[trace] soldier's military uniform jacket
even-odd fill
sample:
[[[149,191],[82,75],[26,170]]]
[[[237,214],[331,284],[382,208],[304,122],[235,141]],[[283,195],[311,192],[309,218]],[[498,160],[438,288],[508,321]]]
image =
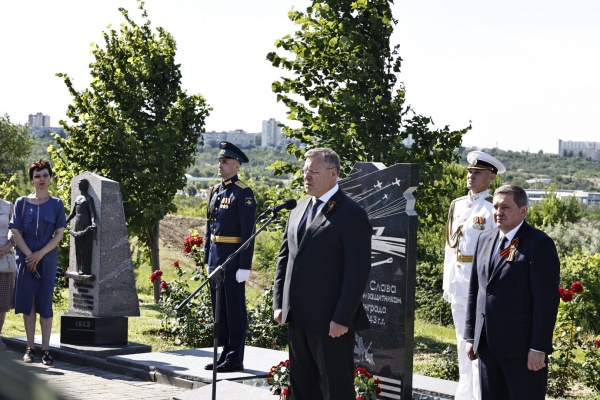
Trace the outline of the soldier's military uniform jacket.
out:
[[[220,183],[211,188],[209,196],[209,203],[207,211],[207,224],[205,242],[204,261],[211,271],[218,266],[223,264],[228,257],[250,238],[254,230],[256,207],[253,191],[235,175],[230,179]],[[253,245],[251,244],[233,260],[225,266],[225,270],[250,269],[253,255]]]
[[[458,198],[451,203],[446,230],[446,238],[443,283],[444,298],[448,301],[462,297],[465,303],[468,296],[469,284],[471,273],[472,261],[477,239],[482,232],[494,228],[492,196],[487,189],[483,192]]]

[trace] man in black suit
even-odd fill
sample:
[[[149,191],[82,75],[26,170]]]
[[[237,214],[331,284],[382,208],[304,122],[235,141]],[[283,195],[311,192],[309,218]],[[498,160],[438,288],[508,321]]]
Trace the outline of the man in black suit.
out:
[[[289,339],[291,394],[293,400],[352,400],[356,397],[353,385],[354,373],[353,351],[356,331],[370,327],[361,300],[369,277],[372,228],[364,209],[339,189],[337,182],[340,169],[339,156],[331,149],[320,148],[306,151],[303,171],[305,191],[311,196],[302,199],[290,214],[285,231],[275,274],[273,307],[275,320],[282,325],[289,322]]]
[[[546,391],[548,372],[548,356],[552,351],[552,340],[559,302],[559,278],[560,270],[558,254],[553,240],[543,232],[532,227],[524,221],[528,208],[527,195],[521,187],[506,184],[495,191],[493,200],[494,218],[497,228],[486,231],[480,235],[476,246],[470,283],[465,330],[467,356],[472,360],[479,358],[482,400],[499,399],[544,400]]]

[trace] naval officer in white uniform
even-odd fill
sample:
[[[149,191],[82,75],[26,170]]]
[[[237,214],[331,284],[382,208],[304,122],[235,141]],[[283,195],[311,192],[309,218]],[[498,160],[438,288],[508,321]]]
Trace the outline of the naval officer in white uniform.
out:
[[[489,191],[489,187],[497,175],[505,172],[506,168],[498,159],[486,153],[479,151],[472,151],[467,156],[468,165],[467,186],[469,193],[465,196],[453,200],[450,207],[446,229],[446,238],[443,283],[443,296],[446,301],[450,302],[457,340],[457,345],[459,369],[459,382],[455,396],[455,400],[479,400],[482,396],[479,381],[478,361],[474,362],[468,359],[465,348],[466,344],[464,337],[467,301],[473,256],[478,236],[484,231],[495,227],[493,216],[492,196]]]

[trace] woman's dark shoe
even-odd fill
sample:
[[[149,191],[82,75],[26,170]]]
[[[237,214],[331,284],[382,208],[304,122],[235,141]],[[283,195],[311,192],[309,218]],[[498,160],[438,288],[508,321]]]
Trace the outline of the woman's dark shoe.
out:
[[[49,366],[53,365],[53,359],[50,354],[49,351],[50,350],[43,350],[42,355],[42,363],[45,365]]]
[[[23,361],[26,363],[32,363],[34,360],[34,356],[35,352],[34,349],[30,348],[27,348],[25,353],[23,357]]]

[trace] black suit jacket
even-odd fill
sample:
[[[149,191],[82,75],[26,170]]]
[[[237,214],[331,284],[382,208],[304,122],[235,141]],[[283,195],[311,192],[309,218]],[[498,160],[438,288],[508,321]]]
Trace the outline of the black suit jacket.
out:
[[[465,339],[474,339],[474,351],[477,351],[483,328],[491,352],[502,357],[526,357],[530,349],[542,351],[548,354],[552,352],[552,338],[560,298],[558,289],[560,270],[558,254],[553,240],[543,232],[524,222],[515,235],[520,240],[512,263],[502,257],[490,276],[490,259],[492,254],[498,247],[499,228],[484,232],[479,236],[475,251],[469,293],[465,334]]]
[[[275,310],[282,309],[282,323],[289,321],[290,314],[297,328],[315,332],[328,333],[330,321],[358,330],[369,328],[369,323],[361,299],[367,284],[370,272],[371,242],[372,228],[364,209],[339,189],[318,214],[306,231],[300,243],[298,241],[298,228],[312,196],[302,199],[290,214],[284,234],[277,265],[274,283],[273,306]]]

